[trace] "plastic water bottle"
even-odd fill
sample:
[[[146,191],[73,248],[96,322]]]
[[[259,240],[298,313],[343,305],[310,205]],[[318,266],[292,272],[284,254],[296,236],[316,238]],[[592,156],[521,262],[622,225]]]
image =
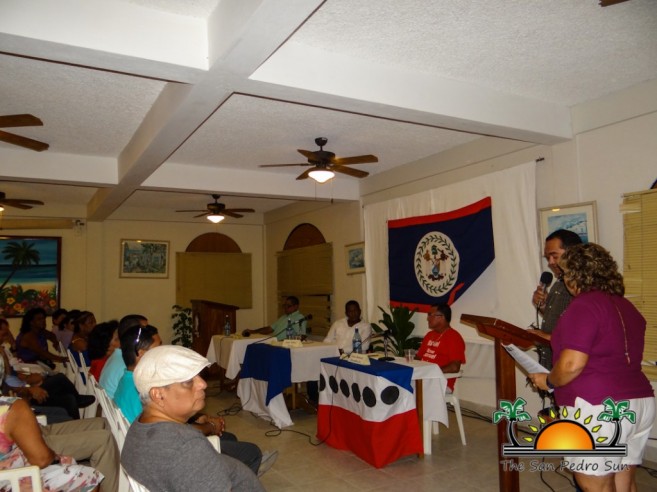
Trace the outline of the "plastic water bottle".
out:
[[[294,331],[292,325],[291,319],[289,317],[287,320],[286,334],[286,338],[288,339],[292,339],[294,335]]]
[[[225,316],[224,335],[227,336],[227,337],[231,335],[231,326],[230,319],[228,315]]]
[[[355,327],[354,337],[353,335],[352,344],[352,352],[355,353],[361,354],[362,352],[362,340],[357,327],[356,329]]]

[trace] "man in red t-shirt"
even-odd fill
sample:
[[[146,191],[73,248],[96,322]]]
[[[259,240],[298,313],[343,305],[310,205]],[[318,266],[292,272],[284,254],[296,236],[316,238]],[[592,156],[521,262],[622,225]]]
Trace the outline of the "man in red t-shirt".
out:
[[[438,364],[443,373],[456,373],[460,371],[461,365],[465,363],[465,343],[461,335],[450,326],[451,318],[451,308],[446,304],[437,304],[431,306],[427,315],[429,331],[425,336],[416,357],[418,359]],[[452,392],[456,379],[451,377],[447,382],[448,392]]]

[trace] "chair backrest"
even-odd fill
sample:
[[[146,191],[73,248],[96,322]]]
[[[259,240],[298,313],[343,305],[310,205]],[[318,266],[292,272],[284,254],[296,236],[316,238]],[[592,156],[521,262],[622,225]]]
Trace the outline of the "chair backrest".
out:
[[[0,485],[3,482],[9,481],[11,485],[10,490],[15,491],[21,490],[20,484],[20,480],[24,478],[30,478],[31,480],[33,492],[42,492],[42,483],[39,466],[29,466],[0,471]]]
[[[456,379],[463,377],[464,371],[463,367],[459,372],[453,373],[444,373],[444,377],[447,379],[457,378]],[[458,385],[456,384],[455,383],[454,388],[452,394],[456,394]]]

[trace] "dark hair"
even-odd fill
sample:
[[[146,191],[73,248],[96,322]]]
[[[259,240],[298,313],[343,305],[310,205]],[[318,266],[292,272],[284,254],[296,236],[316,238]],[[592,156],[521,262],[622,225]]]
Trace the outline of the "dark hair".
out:
[[[350,305],[354,305],[356,308],[360,310],[360,306],[358,302],[354,300],[349,300],[345,305],[345,312],[349,307]]]
[[[618,269],[617,263],[606,249],[596,243],[589,243],[572,247],[565,252],[559,261],[559,265],[564,272],[564,282],[569,288],[585,292],[596,290],[623,297],[625,289],[623,279]]]
[[[120,335],[120,340],[123,360],[127,367],[135,366],[137,354],[139,350],[146,350],[152,345],[154,336],[158,333],[158,329],[150,325],[144,326],[132,326]]]
[[[115,331],[117,330],[119,324],[117,320],[112,320],[110,321],[98,324],[93,328],[88,337],[88,355],[90,360],[101,359],[106,355],[108,349]]]
[[[288,296],[287,295],[286,300],[290,302],[294,305],[299,305],[299,299],[295,296]]]
[[[31,324],[34,318],[39,314],[41,314],[46,318],[46,313],[45,309],[38,307],[34,307],[36,308],[32,308],[26,312],[22,320],[20,331],[20,333],[28,333],[31,329]]]
[[[67,310],[62,308],[59,308],[53,312],[51,316],[53,320],[59,317],[60,316],[65,315],[67,314]]]
[[[63,321],[61,322],[59,326],[59,330],[61,331],[65,330],[65,328],[71,321],[74,322],[80,314],[82,312],[76,309],[68,312],[65,317]]]
[[[87,311],[83,311],[75,318],[74,325],[74,333],[79,333],[80,329],[80,325],[87,321],[90,317],[94,316],[93,312]]]
[[[142,321],[148,321],[146,317],[142,315],[138,314],[130,314],[125,316],[120,320],[119,325],[119,338],[127,329],[140,325]]]
[[[7,319],[3,317],[0,317],[0,325],[5,324],[8,326],[9,326],[9,323]]]
[[[432,304],[430,308],[434,308],[445,317],[445,319],[449,324],[451,321],[452,315],[452,311],[449,305],[442,303],[440,304]]]
[[[562,229],[558,229],[546,237],[546,242],[550,240],[557,239],[561,241],[563,250],[566,250],[571,247],[582,243],[581,237],[574,232],[568,230]]]

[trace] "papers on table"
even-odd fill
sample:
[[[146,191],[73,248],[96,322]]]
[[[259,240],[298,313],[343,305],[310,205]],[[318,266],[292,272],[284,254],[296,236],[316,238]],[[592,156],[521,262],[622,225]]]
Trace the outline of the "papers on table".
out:
[[[530,374],[535,373],[549,373],[550,371],[543,366],[523,351],[513,344],[503,345],[505,349],[526,372]]]

